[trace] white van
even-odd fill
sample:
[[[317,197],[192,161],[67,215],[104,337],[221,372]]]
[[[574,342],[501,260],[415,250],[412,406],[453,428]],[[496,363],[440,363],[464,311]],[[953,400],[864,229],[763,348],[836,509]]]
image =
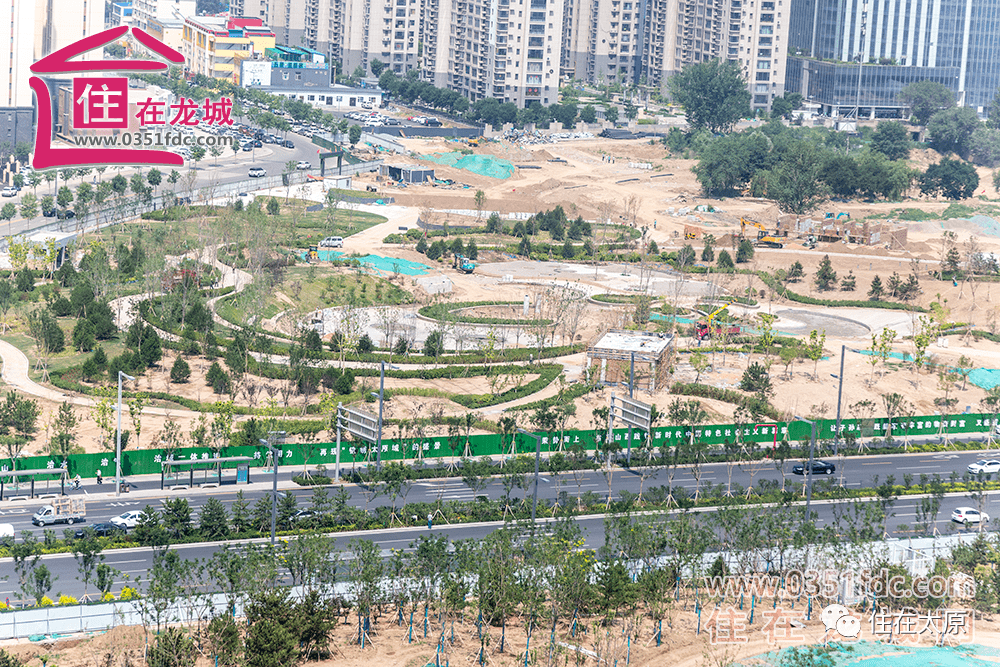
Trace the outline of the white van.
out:
[[[343,238],[338,236],[331,236],[323,239],[320,243],[320,247],[340,248],[343,247]]]
[[[0,541],[8,540],[13,540],[15,536],[14,528],[12,524],[2,523],[4,524],[0,524]]]

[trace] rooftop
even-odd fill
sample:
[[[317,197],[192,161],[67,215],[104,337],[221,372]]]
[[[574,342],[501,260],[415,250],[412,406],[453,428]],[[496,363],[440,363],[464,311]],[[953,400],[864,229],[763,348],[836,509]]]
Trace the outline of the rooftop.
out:
[[[591,348],[596,351],[633,353],[658,357],[670,347],[673,337],[669,334],[665,334],[619,330],[611,330],[604,334]]]

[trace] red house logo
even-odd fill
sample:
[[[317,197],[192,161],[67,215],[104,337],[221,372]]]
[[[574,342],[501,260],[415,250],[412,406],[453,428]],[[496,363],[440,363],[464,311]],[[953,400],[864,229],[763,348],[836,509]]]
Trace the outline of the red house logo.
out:
[[[33,167],[37,169],[78,166],[123,165],[183,165],[183,158],[178,154],[165,150],[106,148],[52,148],[53,107],[48,88],[40,77],[32,76],[29,83],[38,101],[38,116]],[[43,58],[29,68],[34,74],[57,74],[91,72],[120,73],[162,71],[169,69],[168,63],[182,64],[185,60],[181,54],[137,28],[131,29],[135,40],[168,62],[153,60],[117,60],[75,61],[71,58],[103,47],[125,35],[131,28],[121,26],[86,37]],[[129,128],[128,76],[74,77],[72,88],[72,122],[75,129],[125,129]]]

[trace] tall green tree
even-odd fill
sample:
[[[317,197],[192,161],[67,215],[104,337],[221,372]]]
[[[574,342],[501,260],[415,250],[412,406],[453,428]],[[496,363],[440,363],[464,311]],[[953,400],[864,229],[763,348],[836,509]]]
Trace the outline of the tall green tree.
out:
[[[939,163],[931,165],[920,178],[920,189],[922,194],[930,195],[939,194],[949,199],[961,199],[973,196],[979,183],[979,178],[974,167],[966,162],[943,158]]]
[[[829,189],[821,179],[823,160],[821,155],[812,142],[798,141],[793,143],[786,149],[783,159],[772,171],[771,177],[768,182],[767,195],[778,203],[780,210],[801,215],[810,212],[828,199]]]
[[[963,158],[968,157],[971,139],[975,131],[982,126],[974,109],[969,107],[958,107],[936,113],[930,119],[927,126],[933,148],[943,154],[954,152]]]
[[[750,95],[746,78],[739,63],[729,60],[715,59],[710,61],[688,64],[670,79],[669,86],[671,97],[683,107],[688,123],[692,130],[707,129],[712,132],[730,131],[739,119],[750,116]]]
[[[917,124],[926,125],[930,118],[939,111],[955,107],[955,96],[945,85],[936,82],[925,80],[908,85],[900,91],[898,98],[910,108],[911,115]]]
[[[880,121],[877,126],[871,142],[871,149],[884,155],[891,160],[905,159],[909,157],[910,149],[910,139],[908,131],[902,123],[895,121]]]

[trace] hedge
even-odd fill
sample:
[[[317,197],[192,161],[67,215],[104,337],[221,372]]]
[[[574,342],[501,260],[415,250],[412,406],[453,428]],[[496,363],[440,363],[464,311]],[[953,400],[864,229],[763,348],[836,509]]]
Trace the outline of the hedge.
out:
[[[777,409],[764,400],[734,390],[721,388],[697,383],[683,383],[679,382],[671,385],[670,394],[676,394],[713,399],[745,407],[746,409],[760,413],[776,420],[780,419],[780,415]]]
[[[777,280],[769,273],[765,271],[760,271],[756,274],[765,284],[777,293],[795,302],[811,305],[817,305],[831,307],[850,307],[877,308],[918,312],[927,312],[925,308],[915,305],[895,302],[864,300],[845,300],[819,299],[798,294],[779,284]]]
[[[545,409],[568,403],[594,390],[596,386],[583,383],[579,383],[560,393],[555,396],[543,399],[519,406],[508,408],[512,411],[524,411],[541,409]]]
[[[563,371],[563,366],[558,364],[546,364],[536,368],[540,371],[539,377],[520,387],[512,388],[499,394],[487,394],[483,395],[463,394],[454,395],[451,400],[470,409],[477,409],[520,399],[540,391],[549,385]]]
[[[484,306],[521,305],[520,302],[504,301],[481,301],[477,302],[461,302],[433,304],[420,308],[419,314],[430,319],[471,324],[518,325],[532,324],[549,325],[553,321],[546,319],[500,318],[467,316],[453,311],[469,308]]]

